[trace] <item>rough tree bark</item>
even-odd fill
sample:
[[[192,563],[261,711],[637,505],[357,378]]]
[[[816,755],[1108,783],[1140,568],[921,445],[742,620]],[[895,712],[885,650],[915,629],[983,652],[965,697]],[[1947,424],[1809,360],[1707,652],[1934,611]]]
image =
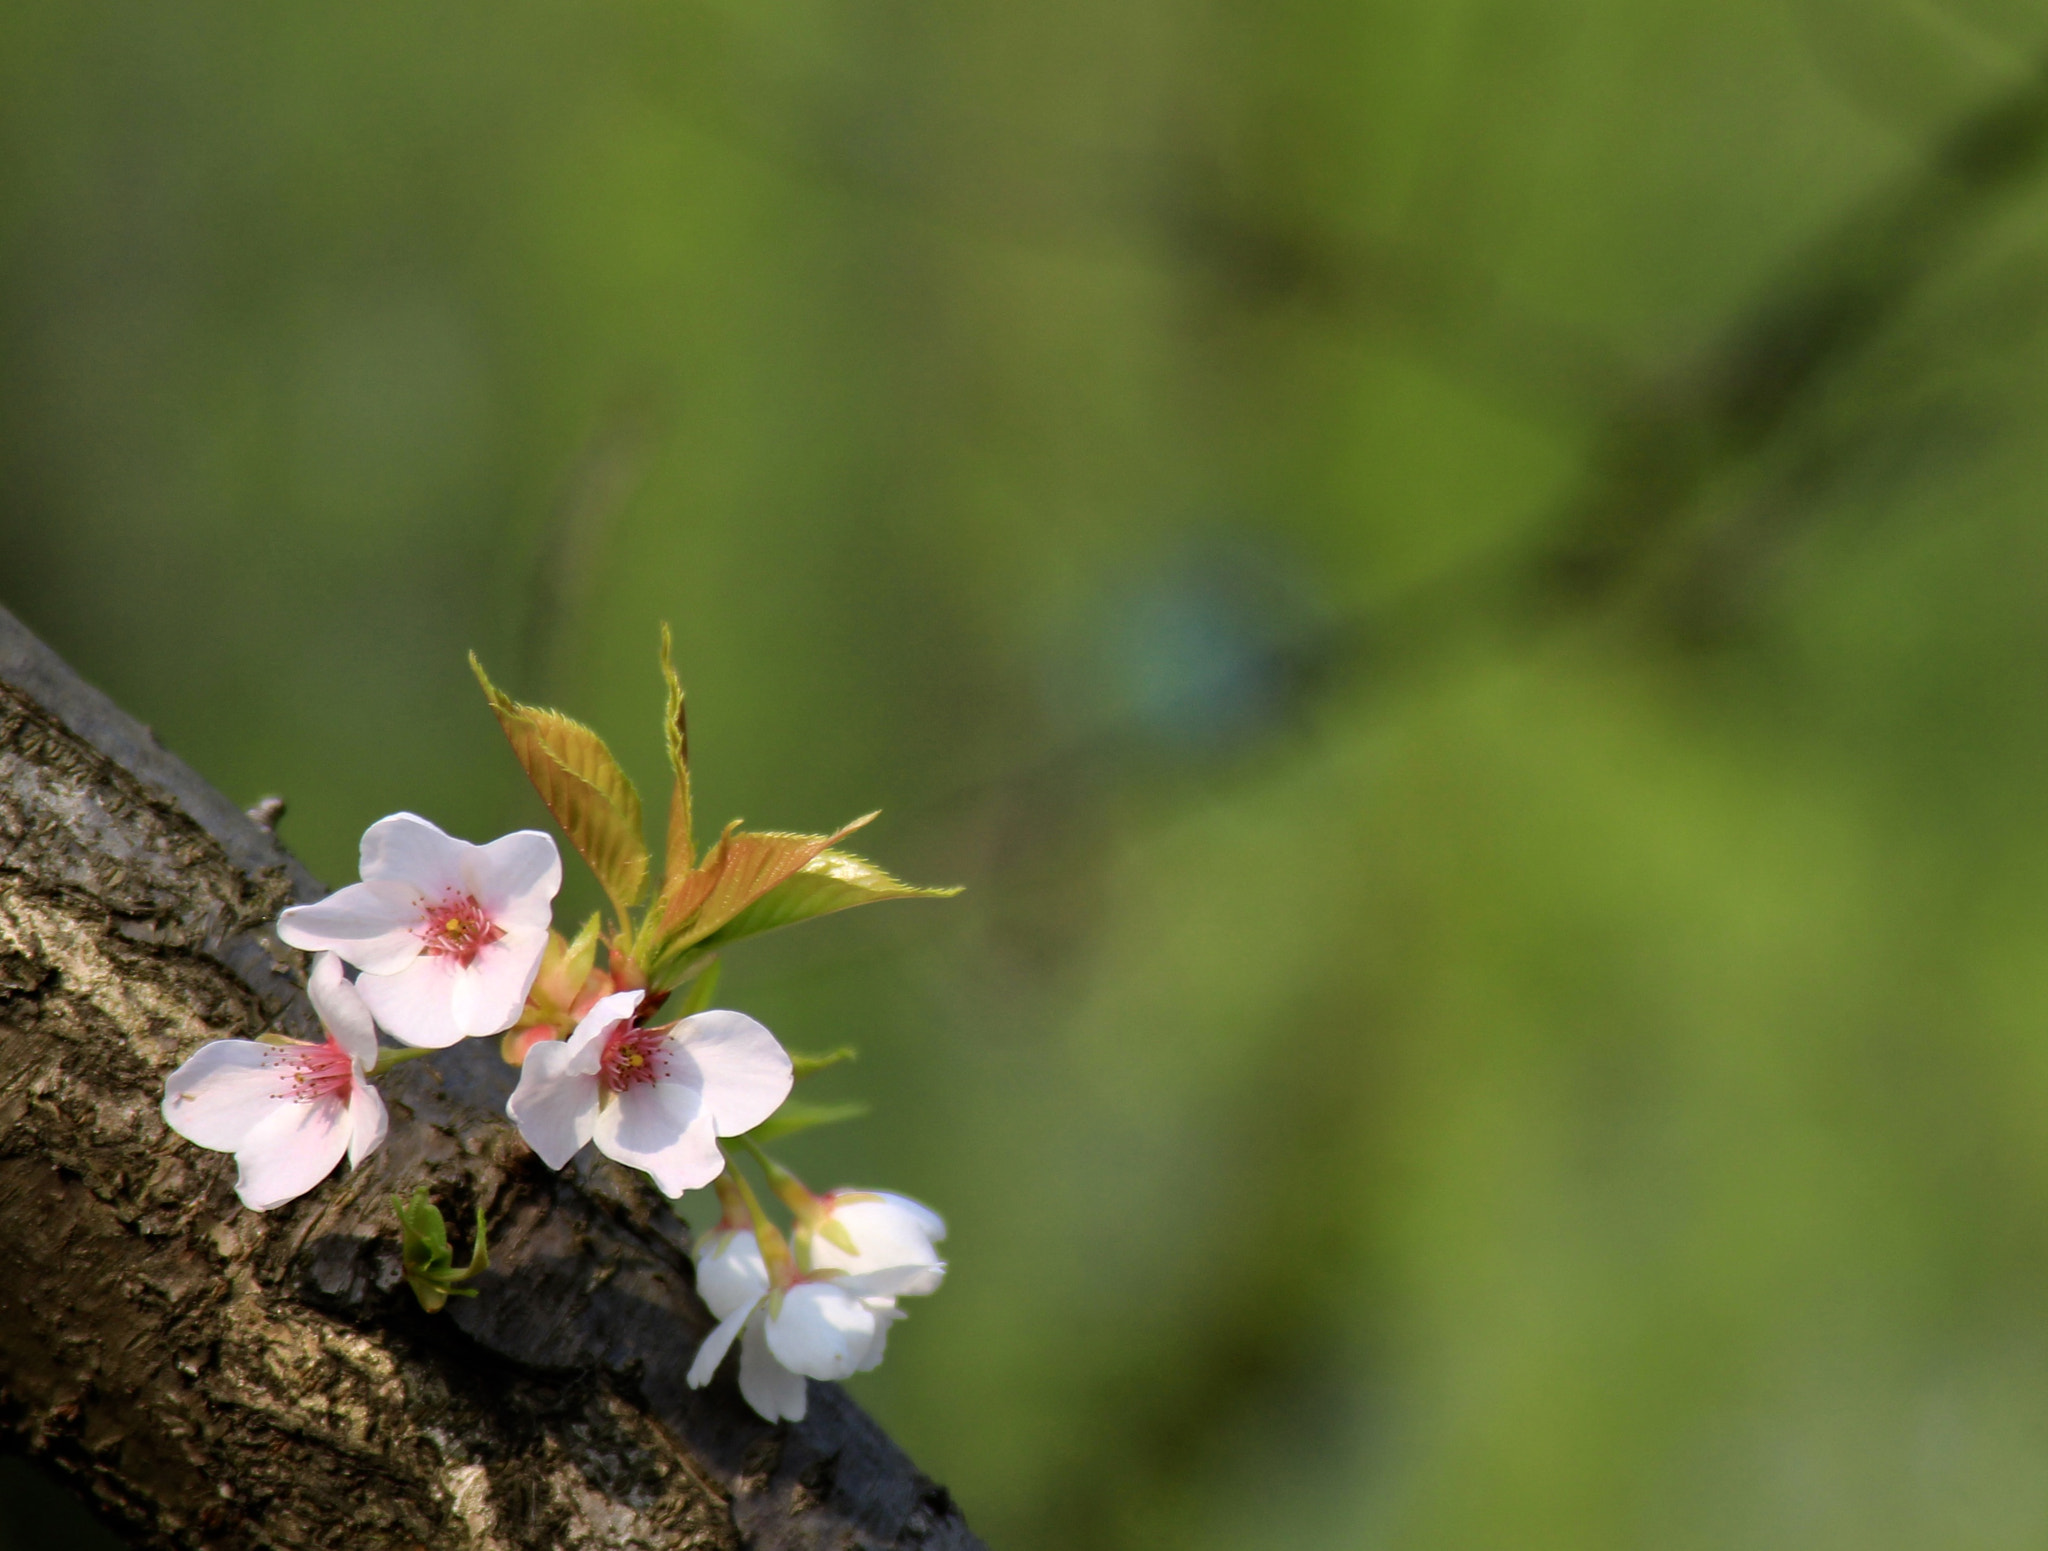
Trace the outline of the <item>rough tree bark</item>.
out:
[[[381,1155],[286,1207],[257,1216],[235,1202],[231,1161],[167,1133],[156,1110],[165,1074],[206,1039],[308,1028],[299,959],[269,932],[280,907],[324,892],[274,841],[0,610],[0,1434],[70,1476],[137,1545],[224,1548],[435,1547],[435,1551],[711,1547],[967,1550],[979,1546],[952,1505],[835,1386],[812,1383],[810,1417],[795,1427],[762,1424],[724,1377],[701,1393],[683,1383],[690,1356],[711,1321],[692,1290],[686,1231],[639,1179],[587,1158],[557,1177],[501,1121],[509,1074],[489,1040],[399,1068],[384,1081],[393,1133]],[[426,1316],[400,1281],[391,1197],[427,1181],[461,1243],[478,1202],[491,1222],[491,1268],[477,1297]]]

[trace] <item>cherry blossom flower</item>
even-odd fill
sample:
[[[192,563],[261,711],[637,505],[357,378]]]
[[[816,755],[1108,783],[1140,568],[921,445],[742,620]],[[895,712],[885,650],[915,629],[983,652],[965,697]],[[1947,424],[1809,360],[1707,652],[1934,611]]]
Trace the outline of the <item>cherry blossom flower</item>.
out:
[[[548,944],[552,900],[561,884],[561,862],[553,839],[537,830],[517,831],[481,847],[456,839],[416,815],[401,812],[377,821],[361,841],[359,881],[318,902],[284,910],[278,936],[295,948],[334,951],[361,971],[356,987],[380,1025],[406,1044],[440,1049],[467,1037],[500,1033],[518,1020]]]
[[[919,1202],[894,1193],[838,1190],[817,1198],[823,1213],[816,1222],[806,1225],[802,1245],[815,1269],[862,1273],[900,1266],[923,1266],[923,1276],[901,1290],[906,1295],[923,1295],[937,1291],[946,1270],[933,1245],[946,1237],[946,1227],[940,1216]]]
[[[234,1153],[238,1167],[236,1192],[246,1207],[261,1212],[304,1194],[326,1177],[345,1154],[354,1168],[377,1149],[386,1135],[387,1117],[382,1098],[365,1078],[378,1059],[376,1029],[369,1012],[334,954],[321,954],[309,978],[308,992],[328,1036],[321,1044],[228,1040],[206,1043],[167,1079],[161,1114],[169,1127],[201,1147]]]
[[[687,1377],[693,1388],[707,1384],[736,1338],[740,1341],[739,1383],[744,1399],[767,1420],[801,1421],[807,1408],[806,1377],[834,1381],[878,1366],[884,1358],[888,1327],[903,1316],[895,1299],[936,1290],[946,1268],[931,1251],[931,1240],[945,1233],[938,1216],[906,1198],[874,1195],[854,1201],[849,1193],[834,1193],[843,1200],[840,1215],[856,1205],[885,1209],[841,1218],[841,1226],[868,1218],[859,1255],[838,1257],[862,1262],[858,1271],[814,1264],[809,1272],[792,1271],[787,1287],[776,1289],[754,1232],[725,1224],[705,1238],[698,1255],[697,1289],[719,1324],[701,1345]],[[809,1239],[813,1257],[828,1241],[821,1231]]]
[[[765,1027],[742,1013],[720,1010],[698,1013],[667,1027],[647,1028],[634,1021],[645,992],[628,990],[600,998],[567,1041],[542,1041],[528,1051],[506,1111],[528,1143],[551,1168],[563,1168],[587,1142],[620,1163],[644,1170],[670,1198],[710,1183],[725,1167],[716,1138],[739,1134],[761,1123],[781,1105],[794,1083],[791,1059]]]

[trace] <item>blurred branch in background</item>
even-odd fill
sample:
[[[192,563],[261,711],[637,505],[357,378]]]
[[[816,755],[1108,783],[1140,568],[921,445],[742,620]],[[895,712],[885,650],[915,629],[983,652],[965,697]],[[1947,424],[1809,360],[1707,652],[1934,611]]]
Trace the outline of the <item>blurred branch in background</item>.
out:
[[[1556,619],[1606,603],[1644,577],[1697,501],[1718,481],[1808,429],[1818,406],[1905,315],[1941,267],[1964,256],[1969,240],[2039,178],[2048,162],[2048,63],[2022,85],[1944,136],[1900,184],[1882,191],[1773,277],[1696,360],[1653,378],[1633,378],[1610,367],[1572,370],[1570,348],[1486,313],[1474,339],[1525,338],[1540,380],[1581,384],[1600,394],[1605,406],[1589,470],[1521,553],[1499,554],[1336,627],[1309,648],[1297,681],[1307,686],[1382,660],[1410,661],[1427,644],[1491,619]],[[1260,228],[1255,221],[1214,211],[1197,223],[1204,251],[1248,292],[1280,291],[1340,308],[1353,297],[1404,293],[1379,258]],[[1464,310],[1437,270],[1422,283],[1437,289],[1443,316]]]
[[[1582,335],[1513,308],[1499,283],[1455,254],[1385,233],[1365,242],[1277,219],[1234,198],[1215,169],[1127,148],[1075,145],[1056,158],[1068,176],[1032,186],[963,187],[932,169],[933,146],[888,135],[889,121],[834,111],[829,86],[770,68],[725,19],[700,6],[699,21],[723,32],[691,62],[693,89],[676,97],[700,124],[811,178],[903,207],[922,219],[988,240],[1031,246],[1137,240],[1212,284],[1225,304],[1252,311],[1297,306],[1381,331],[1526,413],[1576,422],[1590,412],[1603,422],[1584,484],[1558,508],[1534,556],[1502,557],[1386,610],[1386,623],[1358,620],[1325,648],[1331,659],[1371,656],[1370,642],[1449,607],[1549,607],[1605,599],[1635,576],[1707,487],[1788,436],[1981,227],[2040,175],[2048,143],[2048,61],[2026,71],[2002,96],[1939,135],[1911,173],[1871,198],[1773,277],[1708,347],[1674,370],[1645,370]],[[1724,543],[1697,566],[1686,604],[1693,627],[1704,628],[1710,574],[1725,592],[1742,566]],[[1956,18],[1928,8],[1987,68],[2010,61]],[[1747,524],[1754,543],[1766,524]]]
[[[1384,233],[1366,242],[1283,222],[1235,201],[1219,174],[1191,169],[1165,183],[1166,197],[1152,201],[1152,232],[1166,261],[1208,283],[1219,305],[1254,312],[1294,306],[1355,327],[1366,327],[1425,357],[1521,414],[1576,425],[1584,416],[1634,401],[1654,388],[1638,367],[1584,334],[1558,326],[1511,306],[1498,280],[1473,267],[1463,256]]]
[[[1814,408],[1904,315],[1943,266],[1963,256],[1967,242],[2041,175],[2048,152],[2048,60],[2019,87],[1932,145],[1920,168],[1875,198],[1792,263],[1732,323],[1698,364],[1680,371],[1646,404],[1617,406],[1586,487],[1565,504],[1529,576],[1540,599],[1568,609],[1609,597],[1640,573],[1696,500],[1718,479],[1805,427]]]
[[[1908,176],[1873,197],[1769,280],[1696,359],[1654,378],[1638,378],[1550,333],[1478,304],[1486,290],[1429,264],[1266,227],[1254,216],[1212,205],[1183,213],[1184,253],[1214,272],[1240,306],[1265,306],[1280,298],[1342,313],[1361,305],[1392,318],[1469,319],[1470,333],[1430,332],[1459,365],[1497,345],[1496,359],[1527,362],[1530,381],[1562,381],[1604,404],[1587,471],[1523,546],[1495,551],[1348,619],[1278,614],[1236,645],[1267,691],[1297,704],[1273,723],[1291,722],[1309,699],[1366,675],[1426,669],[1444,649],[1502,627],[1552,627],[1648,588],[1663,629],[1696,638],[1724,629],[1771,559],[1819,509],[1814,490],[1891,430],[1881,410],[1910,384],[1844,395],[1845,384],[1888,332],[1899,326],[1943,267],[1966,259],[1971,241],[2048,168],[2048,64],[2013,91],[1942,137]],[[962,788],[934,807],[1013,802],[1021,790],[1074,793],[1152,739],[1144,723],[1126,723],[1046,754],[1038,764]],[[1783,459],[1766,484],[1704,528],[1689,520],[1712,490],[1754,463]],[[2008,331],[2048,306],[2048,295],[2004,289],[1994,313]],[[1043,805],[1024,802],[1034,846],[1045,838]],[[1822,410],[1839,393],[1852,412],[1829,419]],[[1232,707],[1209,704],[1190,714],[1233,716]]]
[[[1515,310],[1497,281],[1442,245],[1424,246],[1391,231],[1344,242],[1258,217],[1232,205],[1216,160],[1188,153],[1203,131],[1185,124],[1162,145],[1090,142],[1075,136],[1026,148],[1016,145],[1017,127],[969,104],[941,138],[900,111],[881,112],[859,95],[861,84],[792,66],[728,15],[701,4],[692,10],[701,48],[676,58],[684,89],[666,82],[659,99],[705,132],[824,187],[885,206],[936,230],[1026,250],[1134,247],[1150,262],[1203,279],[1225,306],[1254,309],[1296,305],[1367,327],[1445,366],[1520,412],[1561,421],[1637,395],[1648,386],[1632,365],[1587,336]],[[1011,175],[997,182],[959,176],[956,169],[999,161]]]

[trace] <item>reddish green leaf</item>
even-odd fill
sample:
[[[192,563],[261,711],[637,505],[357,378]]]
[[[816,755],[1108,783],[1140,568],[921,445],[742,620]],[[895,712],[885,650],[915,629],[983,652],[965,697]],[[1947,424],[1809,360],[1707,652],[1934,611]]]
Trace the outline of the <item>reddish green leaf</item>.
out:
[[[701,941],[702,946],[712,947],[859,905],[891,899],[952,897],[961,891],[957,888],[921,888],[903,883],[868,861],[844,851],[822,850],[795,873],[768,890]]]
[[[643,838],[639,795],[601,738],[590,729],[557,712],[516,703],[491,683],[473,653],[470,663],[518,759],[559,825],[596,875],[622,920],[644,891],[650,859]]]
[[[840,838],[871,821],[875,814],[868,814],[828,836],[742,831],[730,825],[699,868],[684,880],[673,880],[665,887],[661,913],[661,925],[666,935],[665,952],[696,944],[726,924],[756,900],[804,868]]]

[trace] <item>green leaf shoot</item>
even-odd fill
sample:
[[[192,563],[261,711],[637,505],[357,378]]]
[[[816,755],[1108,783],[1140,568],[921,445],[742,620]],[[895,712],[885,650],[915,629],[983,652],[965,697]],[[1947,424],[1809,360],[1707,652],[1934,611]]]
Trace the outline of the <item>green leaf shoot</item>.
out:
[[[404,1278],[427,1313],[438,1312],[450,1296],[476,1296],[476,1289],[460,1286],[489,1268],[486,1222],[481,1205],[476,1208],[475,1242],[469,1265],[456,1271],[443,1217],[422,1184],[409,1202],[400,1196],[392,1199],[401,1227],[401,1255]]]
[[[849,1046],[843,1046],[826,1054],[814,1056],[792,1053],[793,1074],[795,1078],[801,1079],[840,1064],[853,1062],[858,1059],[856,1048]]]
[[[785,1102],[776,1113],[737,1139],[747,1143],[763,1143],[821,1126],[859,1119],[869,1113],[869,1105],[859,1102],[824,1105],[791,1100]]]

